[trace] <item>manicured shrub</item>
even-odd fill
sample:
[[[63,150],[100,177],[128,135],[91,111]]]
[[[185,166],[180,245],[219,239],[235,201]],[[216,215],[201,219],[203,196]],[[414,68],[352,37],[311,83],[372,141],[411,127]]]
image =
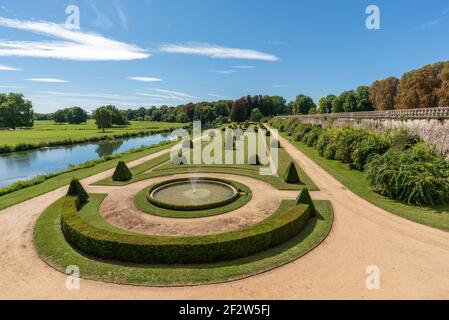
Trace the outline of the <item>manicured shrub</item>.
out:
[[[366,166],[366,176],[371,186],[379,193],[390,198],[410,204],[437,206],[438,205],[449,203],[449,162],[442,157],[433,155],[427,146],[423,144],[419,144],[403,152],[388,152],[383,155],[374,155],[370,157]]]
[[[80,209],[84,204],[88,202],[89,197],[87,193],[81,184],[79,180],[75,178],[71,182],[68,189],[67,196],[74,197],[76,200],[76,205],[77,209]]]
[[[316,148],[319,154],[319,155],[323,157],[327,147],[331,142],[332,140],[332,129],[330,128],[325,128],[319,137],[317,141]]]
[[[300,182],[299,176],[295,165],[294,163],[290,163],[284,175],[284,180],[286,183],[295,184]]]
[[[348,164],[352,164],[352,154],[354,150],[360,142],[364,140],[368,134],[366,130],[354,129],[349,127],[339,128],[336,138],[335,155],[335,159]]]
[[[113,175],[112,178],[113,181],[122,181],[120,182],[128,181],[132,179],[132,174],[131,172],[124,161],[120,161],[117,165],[117,166]]]
[[[301,204],[305,204],[310,206],[311,212],[310,210],[311,216],[311,217],[315,217],[316,215],[316,210],[313,201],[307,188],[303,188],[296,200],[296,204],[298,205]]]
[[[123,234],[97,228],[87,223],[79,214],[75,205],[76,199],[67,196],[63,204],[61,220],[61,229],[68,242],[84,253],[105,259],[111,259],[124,262],[143,263],[178,264],[205,263],[213,263],[245,257],[262,252],[266,250],[279,245],[295,237],[303,229],[310,217],[310,206],[300,205],[289,211],[263,221],[250,227],[231,232],[213,235],[185,237],[170,237],[135,234]]]

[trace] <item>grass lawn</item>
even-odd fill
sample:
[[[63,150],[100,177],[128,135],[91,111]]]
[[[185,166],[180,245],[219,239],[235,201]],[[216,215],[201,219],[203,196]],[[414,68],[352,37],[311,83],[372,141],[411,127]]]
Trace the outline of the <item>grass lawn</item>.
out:
[[[366,180],[363,172],[351,169],[346,165],[337,160],[329,160],[322,157],[318,154],[318,151],[308,146],[301,142],[291,141],[296,147],[324,169],[354,193],[377,206],[397,215],[416,222],[432,227],[447,231],[449,231],[449,206],[443,206],[435,208],[423,207],[409,205],[384,197],[373,191]],[[285,138],[289,139],[286,133],[282,134]]]
[[[289,163],[294,161],[283,148],[279,149],[279,168],[278,176],[266,175],[260,175],[260,169],[264,166],[256,165],[249,165],[247,159],[247,143],[245,143],[245,164],[238,164],[228,165],[224,164],[218,165],[213,164],[189,165],[176,165],[170,162],[169,154],[156,158],[132,169],[133,178],[129,181],[125,182],[114,182],[111,177],[105,179],[94,184],[97,185],[124,185],[156,177],[174,174],[187,173],[191,172],[196,173],[216,173],[233,174],[251,177],[269,183],[279,190],[300,190],[305,187],[312,191],[319,190],[313,182],[301,168],[297,163],[296,166],[301,182],[296,184],[287,184],[282,178]],[[235,159],[236,151],[233,151]],[[223,160],[225,158],[223,150]]]
[[[44,182],[37,185],[33,186],[1,196],[0,197],[0,210],[1,210],[14,205],[54,190],[58,188],[69,184],[73,178],[83,179],[88,177],[116,167],[117,163],[120,161],[130,162],[168,148],[174,145],[174,143],[170,143],[162,146],[156,146],[139,152],[124,154],[118,158],[98,164],[92,167],[79,170],[62,174],[47,180]]]
[[[34,231],[34,239],[39,256],[50,265],[61,272],[65,272],[67,266],[74,265],[79,266],[82,278],[122,284],[128,284],[150,286],[165,286],[196,285],[229,281],[243,278],[279,267],[299,258],[320,244],[330,232],[333,220],[333,213],[331,205],[328,201],[319,201],[315,202],[320,217],[311,219],[297,236],[284,244],[256,255],[223,263],[190,265],[161,265],[125,264],[93,259],[81,254],[70,246],[65,240],[60,228],[60,214],[63,198],[49,207],[39,218]],[[107,224],[99,214],[98,209],[105,195],[91,195],[90,202],[82,209],[80,213],[84,219],[96,227],[112,231],[125,232]],[[290,210],[295,206],[295,201],[284,201],[274,215]]]
[[[124,127],[118,127],[107,129],[105,133],[97,129],[94,120],[89,120],[84,124],[75,125],[67,124],[57,124],[52,121],[42,121],[34,121],[34,128],[13,131],[5,130],[0,130],[0,145],[15,146],[22,143],[33,144],[56,142],[63,141],[67,139],[78,140],[94,137],[98,137],[111,136],[117,134],[145,132],[167,130],[173,128],[179,128],[187,124],[173,123],[149,122],[144,122],[132,121],[130,126]]]

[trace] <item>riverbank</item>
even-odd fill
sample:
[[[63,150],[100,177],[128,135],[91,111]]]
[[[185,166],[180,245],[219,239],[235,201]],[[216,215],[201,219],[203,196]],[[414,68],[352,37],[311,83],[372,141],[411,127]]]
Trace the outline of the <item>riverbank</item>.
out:
[[[108,129],[104,133],[97,128],[93,119],[84,124],[75,125],[65,124],[57,124],[51,121],[35,121],[35,125],[32,129],[14,130],[0,130],[0,154],[51,147],[65,146],[111,140],[130,138],[171,131],[178,128],[188,127],[188,124],[176,123],[152,122],[144,122],[132,121],[130,125],[126,127],[116,127]]]

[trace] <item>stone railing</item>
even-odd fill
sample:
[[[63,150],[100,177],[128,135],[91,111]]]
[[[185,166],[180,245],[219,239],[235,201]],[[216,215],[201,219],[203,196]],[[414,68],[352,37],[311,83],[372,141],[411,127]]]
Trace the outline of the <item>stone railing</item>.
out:
[[[414,109],[392,110],[381,111],[361,112],[330,113],[328,114],[299,115],[280,116],[277,118],[331,118],[335,119],[340,118],[363,119],[396,119],[400,120],[413,119],[449,119],[449,107],[443,107],[439,108],[424,108]]]

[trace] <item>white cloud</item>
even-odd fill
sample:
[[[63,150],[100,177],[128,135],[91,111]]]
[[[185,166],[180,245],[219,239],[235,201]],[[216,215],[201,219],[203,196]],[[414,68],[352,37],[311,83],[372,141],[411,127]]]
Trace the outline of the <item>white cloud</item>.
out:
[[[287,88],[288,86],[289,85],[280,84],[276,84],[278,85],[273,85],[274,88]]]
[[[232,68],[237,69],[254,69],[255,67],[256,66],[246,65],[241,65],[237,66],[233,66]]]
[[[233,69],[229,69],[231,70],[223,70],[213,71],[211,72],[222,74],[229,74],[236,73],[237,71]]]
[[[114,0],[114,5],[119,21],[122,26],[126,31],[128,28],[128,22],[127,17],[119,0]]]
[[[208,93],[208,96],[216,98],[228,98],[225,96],[221,95],[212,93]]]
[[[128,77],[127,79],[135,81],[144,82],[159,82],[164,80],[158,78],[152,77]]]
[[[103,13],[103,10],[99,9],[94,3],[90,1],[86,1],[86,2],[91,8],[95,13],[96,17],[95,21],[92,23],[97,27],[103,28],[105,29],[109,29],[113,27],[113,24],[107,15]]]
[[[23,89],[24,87],[12,85],[0,85],[0,88],[7,89]]]
[[[17,68],[9,66],[4,65],[0,65],[0,71],[22,71],[22,69]]]
[[[423,24],[418,27],[418,29],[426,29],[434,26],[440,23],[440,21],[438,20],[433,20],[435,21],[431,21]]]
[[[228,48],[209,44],[197,43],[191,43],[189,44],[168,44],[160,46],[159,49],[162,52],[178,54],[184,54],[204,56],[223,59],[227,58],[238,59],[258,60],[269,61],[276,61],[280,59],[277,56],[253,50],[236,48]]]
[[[66,83],[70,81],[54,78],[29,78],[24,80],[29,81],[36,82],[49,83]]]
[[[162,95],[149,94],[145,93],[140,95],[143,95],[157,97],[163,97],[163,98],[179,100],[197,99],[197,98],[189,94],[177,91],[170,90],[158,88],[148,88],[148,90],[162,94]]]
[[[4,40],[0,41],[0,56],[9,56],[47,58],[86,61],[119,61],[128,60],[145,59],[151,56],[148,51],[134,45],[109,39],[101,35],[86,32],[78,30],[71,30],[67,29],[62,25],[47,22],[25,21],[4,18],[0,17],[0,27],[5,27],[33,32],[60,39],[57,41],[26,41]]]

